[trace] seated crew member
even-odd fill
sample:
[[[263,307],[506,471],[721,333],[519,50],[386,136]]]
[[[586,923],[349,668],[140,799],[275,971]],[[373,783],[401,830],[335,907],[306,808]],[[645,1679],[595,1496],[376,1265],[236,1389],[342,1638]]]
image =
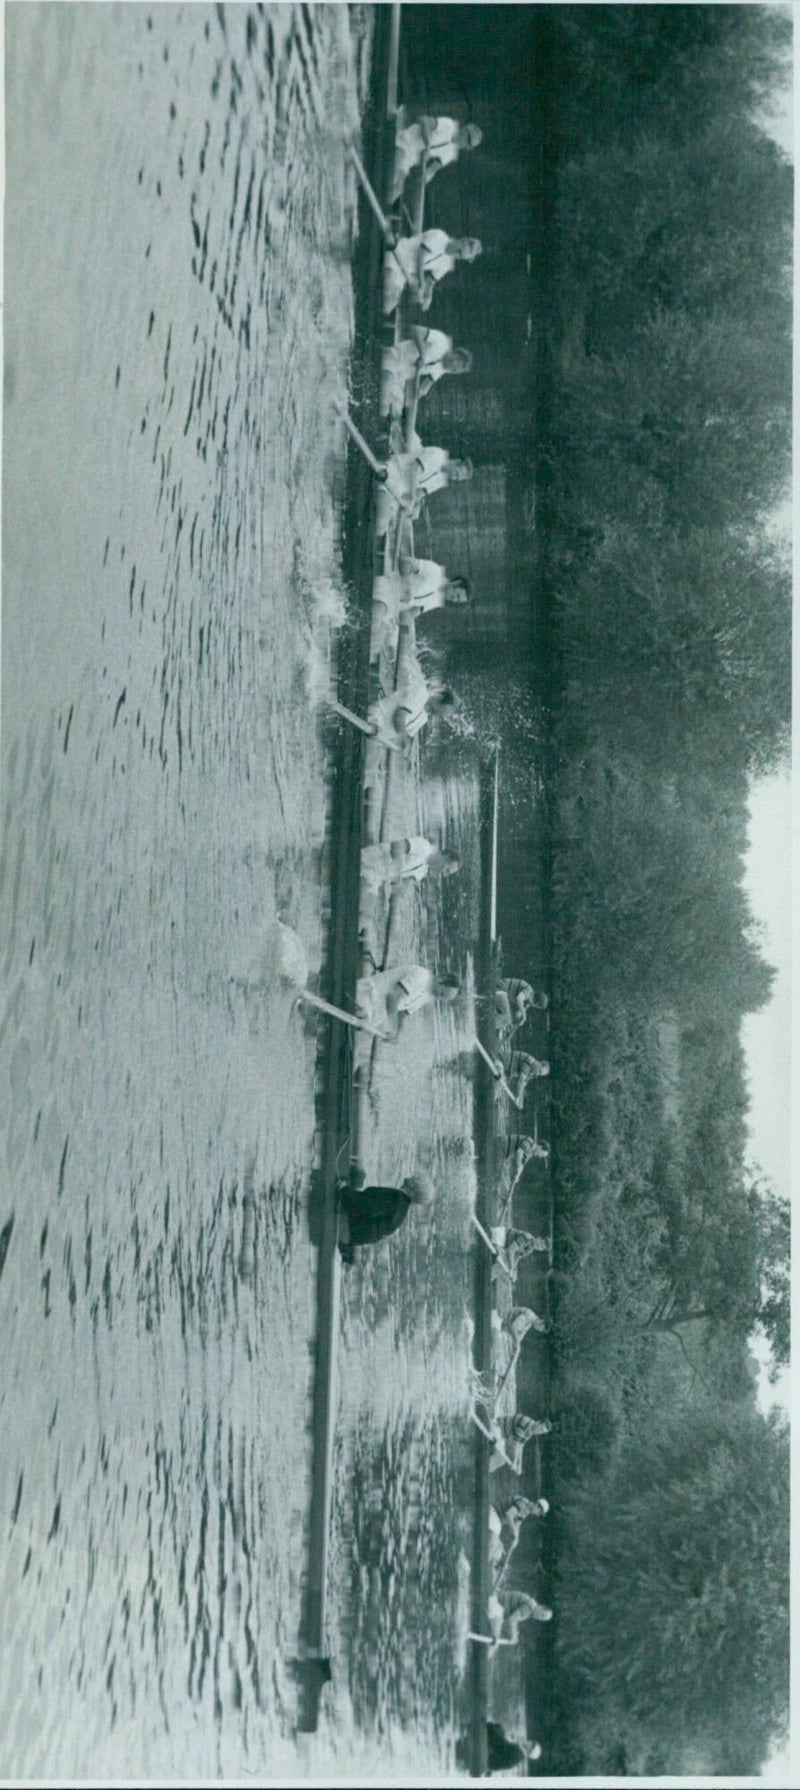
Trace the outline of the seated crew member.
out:
[[[381,574],[374,579],[371,633],[371,657],[375,660],[386,647],[396,648],[400,619],[406,616],[414,619],[442,608],[465,607],[471,596],[471,584],[461,574],[449,577],[444,568],[433,561],[406,557],[401,559],[398,571]]]
[[[451,1003],[460,991],[459,979],[450,973],[438,976],[424,966],[413,965],[405,968],[384,970],[358,980],[356,994],[356,1003],[359,1011],[375,1025],[382,1027],[386,1019],[397,1030],[407,1017],[417,1013],[435,1001]]]
[[[494,1721],[487,1720],[487,1774],[507,1772],[524,1761],[537,1761],[541,1756],[541,1744],[531,1742],[526,1738],[517,1740],[512,1737],[507,1736],[502,1726]]]
[[[552,1426],[549,1420],[538,1420],[521,1413],[508,1417],[492,1417],[490,1428],[496,1445],[490,1458],[490,1471],[495,1471],[507,1464],[516,1475],[521,1474],[524,1446],[535,1436],[545,1436],[549,1434]]]
[[[495,1073],[498,1080],[503,1076],[509,1089],[518,1103],[522,1101],[531,1080],[548,1076],[550,1072],[549,1063],[537,1059],[528,1053],[517,1050],[505,1051],[501,1050],[496,1064]]]
[[[369,718],[376,737],[389,746],[407,748],[421,732],[433,716],[451,714],[456,700],[453,691],[438,683],[428,686],[420,671],[407,679],[393,692],[381,698],[370,707]]]
[[[430,307],[436,284],[461,262],[472,262],[482,253],[482,242],[472,238],[454,239],[443,230],[429,229],[418,235],[403,237],[391,248],[387,247],[384,258],[384,281],[383,308],[385,316],[392,314],[406,289],[418,301],[421,309],[426,312]]]
[[[519,1178],[530,1160],[534,1158],[547,1161],[550,1149],[532,1137],[511,1133],[503,1140],[503,1161],[513,1166],[515,1178]]]
[[[459,867],[459,861],[455,854],[443,850],[420,835],[387,842],[371,844],[361,849],[361,875],[368,887],[376,893],[385,883],[407,880],[421,882],[430,876],[446,876],[454,873]]]
[[[552,1621],[553,1611],[525,1592],[512,1591],[501,1595],[493,1592],[488,1601],[487,1608],[490,1632],[497,1644],[506,1629],[508,1641],[513,1645],[518,1644],[518,1631],[523,1622],[532,1619],[543,1622]]]
[[[502,1726],[490,1719],[486,1721],[487,1744],[487,1767],[484,1776],[490,1776],[497,1772],[509,1773],[524,1760],[535,1761],[541,1757],[542,1749],[539,1744],[530,1742],[525,1738],[518,1739],[507,1736]],[[467,1737],[462,1737],[456,1744],[456,1762],[465,1772],[469,1770],[471,1761],[471,1748]]]
[[[519,1345],[531,1329],[541,1332],[547,1330],[547,1324],[530,1307],[514,1305],[503,1318],[497,1310],[492,1311],[491,1320],[492,1333],[495,1337],[500,1338],[503,1332],[511,1338],[515,1346]]]
[[[498,1257],[503,1266],[512,1277],[516,1276],[520,1261],[535,1252],[550,1254],[550,1244],[547,1238],[530,1234],[526,1231],[501,1225],[492,1228],[490,1232],[491,1239],[498,1252]]]
[[[424,163],[424,177],[426,186],[442,168],[455,162],[462,151],[477,148],[484,138],[480,127],[472,123],[462,123],[447,116],[423,116],[416,120],[410,120],[404,108],[399,115],[396,141],[394,175],[391,194],[392,203],[396,202],[402,194],[409,176],[414,169]]]
[[[397,1232],[405,1221],[412,1207],[425,1208],[431,1206],[434,1196],[432,1186],[426,1177],[419,1175],[407,1177],[399,1188],[364,1185],[364,1175],[359,1171],[352,1171],[348,1181],[339,1186],[340,1255],[345,1263],[353,1265],[355,1249],[372,1247]]]
[[[438,491],[452,484],[469,480],[474,474],[470,459],[460,460],[452,457],[447,449],[436,446],[424,446],[415,434],[410,450],[393,453],[386,465],[386,481],[378,487],[375,502],[375,531],[379,539],[394,526],[401,512],[410,522],[418,519],[424,502]]]
[[[517,1495],[503,1509],[490,1506],[489,1521],[492,1536],[501,1543],[500,1557],[505,1563],[517,1547],[523,1524],[531,1518],[542,1518],[549,1512],[550,1506],[546,1497],[540,1497],[533,1500],[523,1495]]]
[[[472,371],[473,357],[470,349],[453,347],[452,338],[444,332],[421,325],[413,325],[406,339],[383,349],[380,394],[380,415],[399,419],[407,402],[425,398],[435,383],[445,375],[459,375]]]
[[[501,980],[497,988],[495,1009],[499,1026],[506,1031],[522,1028],[532,1010],[546,1010],[548,1006],[548,996],[544,993],[535,991],[527,981],[519,978]]]

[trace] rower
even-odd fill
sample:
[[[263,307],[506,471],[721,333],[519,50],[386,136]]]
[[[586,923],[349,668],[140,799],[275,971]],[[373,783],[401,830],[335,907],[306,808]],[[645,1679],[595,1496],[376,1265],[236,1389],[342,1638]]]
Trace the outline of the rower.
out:
[[[407,179],[414,168],[422,164],[424,181],[426,186],[442,168],[455,162],[462,151],[477,148],[484,138],[480,127],[471,123],[465,124],[446,116],[423,116],[416,121],[402,122],[397,133],[394,176],[391,197],[393,204],[402,195]]]
[[[449,876],[459,868],[459,860],[455,854],[442,849],[421,836],[412,836],[387,842],[371,844],[361,849],[361,875],[368,888],[376,892],[386,883],[410,880],[420,883],[428,877]]]
[[[469,579],[460,574],[449,576],[444,568],[434,561],[406,557],[401,559],[398,571],[379,574],[374,580],[371,640],[371,658],[377,658],[386,646],[395,647],[401,617],[417,618],[443,608],[465,607],[471,599],[472,589]]]
[[[356,1003],[359,1010],[374,1025],[378,1025],[374,1015],[379,1014],[381,1030],[386,1022],[397,1031],[408,1017],[419,1012],[434,1002],[450,1004],[456,999],[460,991],[460,979],[449,973],[437,975],[422,965],[413,965],[402,968],[393,968],[360,978],[356,990]]]
[[[535,1058],[531,1054],[517,1050],[501,1050],[496,1064],[497,1080],[503,1072],[507,1083],[517,1104],[521,1104],[530,1081],[549,1076],[550,1070],[549,1063]]]
[[[518,1413],[510,1417],[493,1417],[491,1423],[491,1436],[495,1445],[490,1460],[490,1471],[495,1471],[507,1464],[516,1475],[521,1473],[523,1451],[526,1443],[534,1437],[542,1437],[549,1434],[552,1426],[548,1419],[538,1420],[524,1414]]]
[[[453,691],[437,683],[429,686],[420,673],[410,678],[389,695],[382,697],[370,707],[370,730],[389,747],[408,749],[432,717],[450,714],[455,709],[456,699]]]
[[[422,1209],[431,1206],[434,1196],[432,1185],[426,1176],[417,1175],[406,1178],[399,1188],[365,1185],[366,1176],[362,1170],[352,1169],[348,1181],[339,1185],[339,1252],[346,1265],[353,1265],[355,1249],[372,1247],[397,1232],[405,1222],[413,1205]]]
[[[496,1248],[498,1260],[510,1278],[515,1279],[520,1261],[534,1253],[550,1253],[550,1244],[548,1239],[511,1227],[500,1225],[492,1228],[490,1234],[492,1241]]]
[[[439,490],[457,482],[465,482],[473,477],[472,461],[452,458],[448,450],[438,446],[423,446],[418,436],[414,436],[410,451],[394,453],[386,464],[386,479],[376,493],[375,530],[378,538],[386,534],[395,522],[400,509],[411,522],[418,518],[424,501]]]
[[[402,415],[408,386],[414,381],[416,399],[423,399],[444,374],[458,375],[471,371],[473,359],[470,349],[453,347],[452,337],[442,331],[415,324],[411,329],[408,337],[384,349],[382,356],[380,414],[397,419]]]
[[[401,238],[385,257],[383,309],[386,316],[393,312],[407,287],[425,312],[429,308],[437,282],[452,271],[459,262],[471,262],[481,254],[483,245],[477,238],[454,239],[441,229],[430,229],[419,234]]]
[[[487,1775],[510,1771],[511,1767],[521,1764],[523,1761],[530,1762],[537,1761],[542,1755],[541,1744],[529,1741],[526,1737],[518,1739],[507,1736],[502,1726],[494,1721],[486,1720],[487,1740]]]
[[[520,1029],[526,1021],[530,1012],[537,1010],[546,1010],[548,1006],[548,997],[546,993],[534,991],[530,983],[520,978],[507,978],[499,982],[496,994],[496,1013],[498,1024],[501,1028],[507,1031]]]

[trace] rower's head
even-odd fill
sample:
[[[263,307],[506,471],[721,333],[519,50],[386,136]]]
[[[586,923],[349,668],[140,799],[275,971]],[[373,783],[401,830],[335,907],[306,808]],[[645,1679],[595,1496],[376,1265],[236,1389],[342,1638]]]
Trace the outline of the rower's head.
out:
[[[431,692],[428,698],[427,705],[430,714],[438,714],[451,713],[456,705],[455,693],[448,687],[435,687]]]
[[[471,599],[472,589],[470,580],[460,574],[448,579],[445,589],[445,602],[447,607],[457,607],[466,606]]]
[[[450,251],[455,253],[456,259],[469,262],[478,258],[483,251],[483,245],[479,239],[471,238],[455,239]]]
[[[479,126],[474,123],[470,123],[459,127],[458,139],[460,148],[471,149],[478,147],[483,140],[483,133]]]
[[[445,877],[455,874],[460,869],[460,860],[456,853],[448,851],[442,851],[439,856],[436,867],[439,875]]]
[[[454,874],[460,867],[460,861],[457,855],[449,850],[437,849],[428,860],[428,873],[435,876],[444,877]]]
[[[433,1185],[429,1177],[421,1172],[405,1179],[402,1184],[402,1190],[413,1205],[420,1207],[427,1207],[433,1204],[434,1196],[434,1190]]]
[[[463,374],[471,371],[473,364],[473,352],[465,347],[451,348],[443,354],[441,364],[444,371],[449,374]]]
[[[437,1000],[450,1003],[456,999],[460,991],[460,982],[458,977],[451,973],[446,973],[436,978],[434,989]]]
[[[523,1442],[530,1440],[535,1434],[549,1434],[551,1427],[549,1420],[540,1421],[524,1414],[516,1414],[513,1423],[513,1433],[516,1440]]]
[[[530,1308],[518,1307],[510,1319],[509,1328],[520,1341],[529,1331],[534,1321],[534,1313]]]
[[[543,991],[535,992],[531,991],[529,1000],[529,1004],[533,1009],[540,1010],[546,1010],[549,1004],[548,995]]]
[[[448,482],[463,482],[472,478],[474,469],[471,460],[467,459],[462,460],[452,459],[447,462],[447,472]]]

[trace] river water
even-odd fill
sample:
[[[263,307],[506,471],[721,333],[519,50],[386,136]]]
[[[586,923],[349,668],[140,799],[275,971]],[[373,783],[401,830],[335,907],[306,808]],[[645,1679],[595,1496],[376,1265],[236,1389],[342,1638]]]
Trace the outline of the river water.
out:
[[[343,1309],[343,1376],[333,1564],[336,1673],[319,1736],[297,1747],[290,1661],[298,1647],[314,1275],[304,1210],[314,1149],[315,1040],[278,973],[277,915],[295,927],[319,967],[324,763],[316,699],[325,682],[329,619],[337,613],[333,398],[344,393],[352,331],[353,196],[341,142],[360,114],[368,73],[368,21],[364,8],[24,5],[6,9],[7,153],[4,406],[0,1119],[1,1528],[0,1775],[264,1775],[429,1771],[451,1765],[466,1612],[463,1557],[469,1514],[450,1515],[464,1461],[470,1164],[455,1148],[471,1126],[469,1088],[455,1073],[457,1021],[445,1021],[384,1097],[376,1167],[401,1169],[425,1105],[428,1151],[452,1190],[448,1215],[350,1274]],[[243,1252],[245,1194],[255,1210],[252,1271]],[[469,784],[454,831],[476,839]]]

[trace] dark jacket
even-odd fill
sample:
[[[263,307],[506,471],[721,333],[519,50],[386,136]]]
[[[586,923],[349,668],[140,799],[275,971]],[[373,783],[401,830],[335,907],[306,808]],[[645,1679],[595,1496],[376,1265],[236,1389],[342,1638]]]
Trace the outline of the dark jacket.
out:
[[[525,1756],[520,1746],[508,1739],[503,1729],[498,1723],[487,1721],[487,1764],[489,1772],[505,1770],[519,1763]]]
[[[348,1225],[350,1247],[362,1247],[374,1245],[396,1232],[405,1221],[412,1202],[402,1190],[390,1187],[365,1187],[357,1191],[347,1187],[342,1193],[342,1206]]]

